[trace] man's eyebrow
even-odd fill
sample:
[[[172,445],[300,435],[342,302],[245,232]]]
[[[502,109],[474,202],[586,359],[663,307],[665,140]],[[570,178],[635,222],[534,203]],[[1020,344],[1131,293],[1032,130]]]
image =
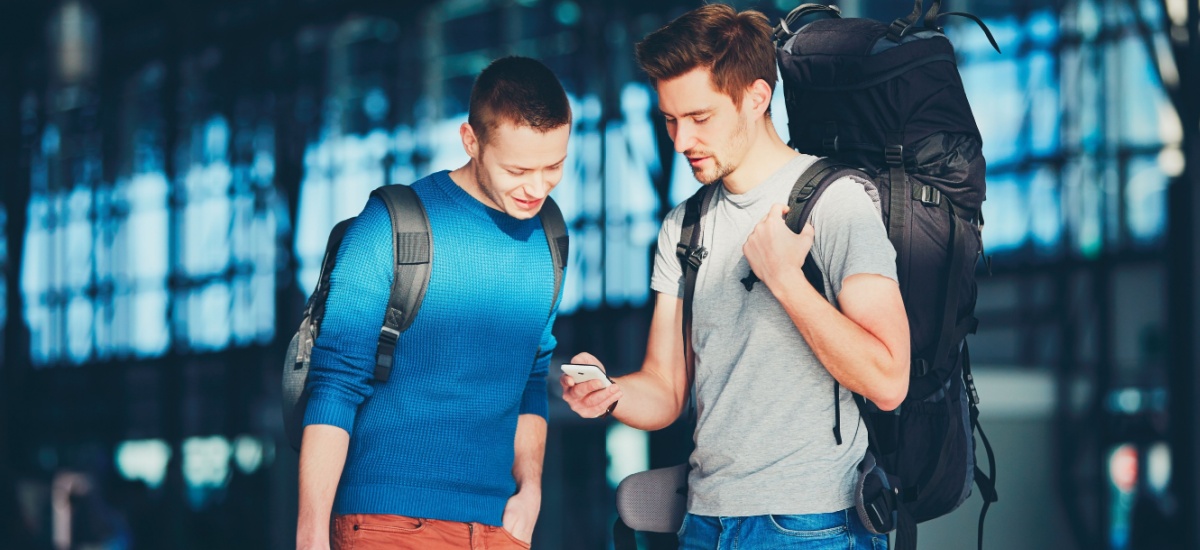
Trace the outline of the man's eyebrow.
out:
[[[508,164],[502,163],[499,165],[503,168],[513,170],[531,170],[533,169],[522,165]],[[548,166],[556,166],[565,162],[567,158],[570,154],[566,155],[556,162]]]
[[[712,107],[707,107],[684,113],[675,118],[680,118],[691,117],[705,114],[709,113],[715,109]],[[664,116],[669,117],[672,116],[660,110],[659,112]]]

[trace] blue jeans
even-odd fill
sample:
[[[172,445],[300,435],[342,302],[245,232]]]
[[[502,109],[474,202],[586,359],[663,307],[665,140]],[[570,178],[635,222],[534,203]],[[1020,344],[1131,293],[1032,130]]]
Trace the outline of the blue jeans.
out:
[[[814,550],[887,550],[888,543],[886,535],[873,535],[864,528],[855,510],[851,509],[831,513],[798,515],[770,515],[743,517],[715,517],[687,514],[679,531],[680,550],[791,549]]]

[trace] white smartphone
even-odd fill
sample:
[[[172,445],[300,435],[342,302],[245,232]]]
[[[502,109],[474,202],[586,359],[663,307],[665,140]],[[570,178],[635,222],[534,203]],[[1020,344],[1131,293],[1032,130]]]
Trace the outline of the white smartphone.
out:
[[[598,366],[589,364],[579,364],[565,363],[560,366],[563,373],[569,375],[577,384],[593,380],[600,380],[602,383],[602,387],[608,387],[613,383]]]

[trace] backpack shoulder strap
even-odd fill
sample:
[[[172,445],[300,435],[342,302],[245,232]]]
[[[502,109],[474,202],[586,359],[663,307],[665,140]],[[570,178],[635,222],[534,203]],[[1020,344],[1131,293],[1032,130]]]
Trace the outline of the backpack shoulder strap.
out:
[[[789,194],[788,203],[789,210],[785,220],[786,225],[795,233],[800,233],[809,219],[818,199],[833,182],[851,175],[871,180],[865,173],[849,165],[821,157],[800,175]],[[824,278],[812,257],[811,252],[801,268],[806,278],[824,297],[825,289]],[[835,441],[838,445],[842,444],[840,409],[840,385],[835,379],[833,389],[835,409],[835,419],[833,430]]]
[[[685,364],[686,363],[688,387],[691,387],[694,364],[694,352],[691,341],[692,305],[698,270],[707,255],[707,250],[701,245],[702,239],[701,223],[706,212],[716,184],[703,185],[686,203],[684,217],[682,221],[680,238],[676,252],[681,264],[684,277],[683,314],[682,324]]]
[[[550,250],[555,269],[554,276],[554,292],[551,299],[552,307],[558,300],[559,293],[562,287],[566,264],[569,257],[569,238],[566,225],[560,209],[552,198],[548,195],[539,215]]]
[[[800,233],[809,219],[818,199],[832,183],[845,176],[852,175],[871,180],[865,173],[849,165],[826,158],[820,158],[801,174],[789,195],[788,202],[789,211],[784,221],[794,233]],[[823,277],[815,262],[806,260],[803,266],[804,275],[816,289],[824,294],[825,287]]]
[[[403,185],[387,185],[372,191],[371,196],[380,198],[387,207],[391,217],[394,240],[394,274],[388,305],[378,339],[374,377],[378,382],[386,382],[390,376],[395,348],[401,333],[411,325],[420,307],[429,283],[432,252],[431,230],[427,214],[419,198],[410,186]]]

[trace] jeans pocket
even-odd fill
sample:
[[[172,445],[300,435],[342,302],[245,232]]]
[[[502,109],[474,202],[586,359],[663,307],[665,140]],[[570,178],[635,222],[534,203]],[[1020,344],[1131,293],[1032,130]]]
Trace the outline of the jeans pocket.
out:
[[[815,540],[847,536],[849,530],[844,512],[826,514],[782,515],[771,515],[767,516],[772,527],[779,533],[792,537]]]
[[[686,513],[681,523],[681,525],[676,534],[678,539],[682,539],[689,521],[691,514]]]

